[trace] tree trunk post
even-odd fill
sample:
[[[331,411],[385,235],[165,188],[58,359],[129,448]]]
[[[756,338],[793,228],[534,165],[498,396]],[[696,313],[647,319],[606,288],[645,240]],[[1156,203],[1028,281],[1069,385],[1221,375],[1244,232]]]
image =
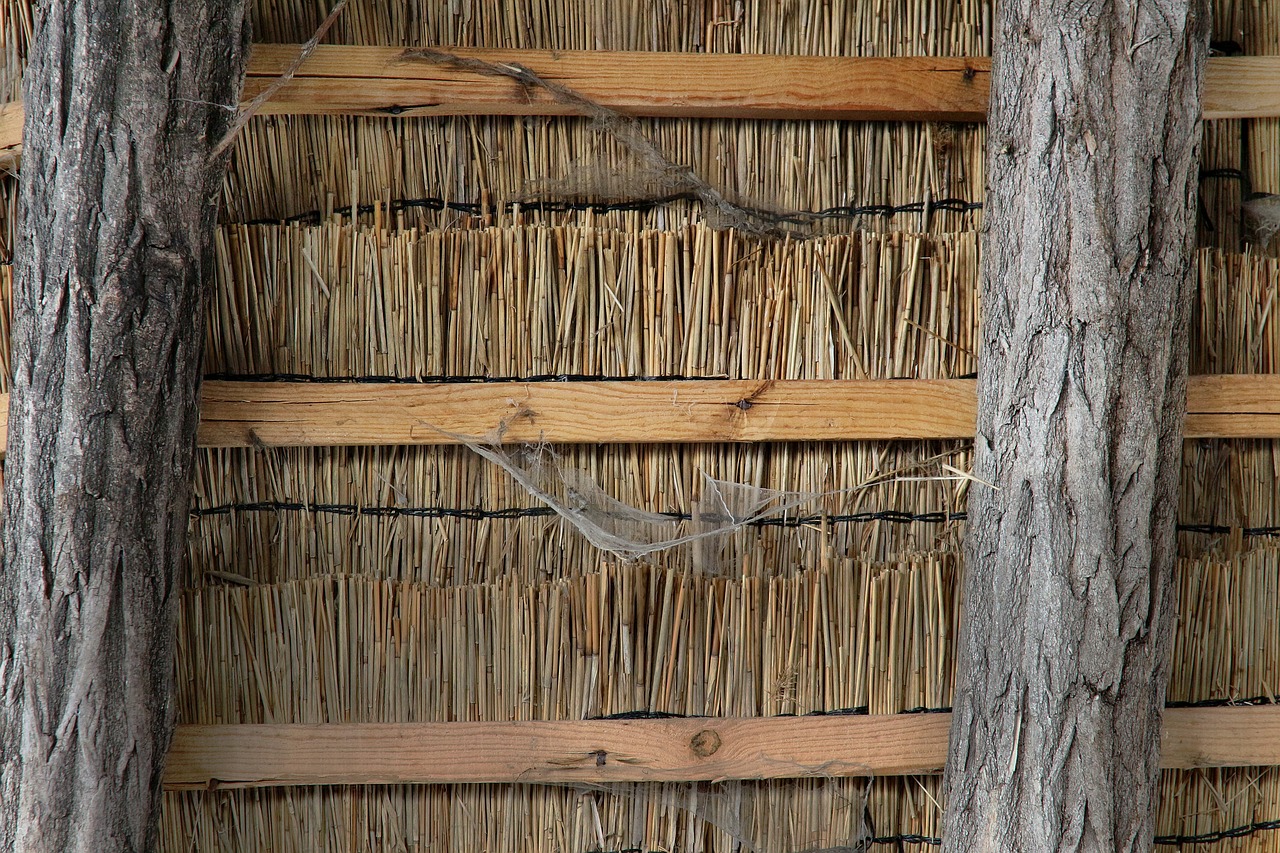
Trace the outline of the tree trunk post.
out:
[[[1200,89],[1208,42],[1209,9],[1206,0],[1130,0],[1125,3],[1011,0],[999,3],[987,145],[988,180],[975,475],[993,487],[976,486],[971,494],[958,677],[947,771],[943,851],[1096,851],[1110,853],[1151,849],[1158,789],[1160,728],[1172,641],[1177,495],[1182,446],[1200,139]]]
[[[0,589],[0,848],[7,851],[142,851],[155,849],[164,755],[171,737],[174,619],[186,543],[189,483],[197,423],[205,286],[225,158],[208,157],[235,115],[249,42],[243,0],[52,0],[39,6],[25,83],[26,114],[13,314],[13,375],[6,464],[3,580]]]

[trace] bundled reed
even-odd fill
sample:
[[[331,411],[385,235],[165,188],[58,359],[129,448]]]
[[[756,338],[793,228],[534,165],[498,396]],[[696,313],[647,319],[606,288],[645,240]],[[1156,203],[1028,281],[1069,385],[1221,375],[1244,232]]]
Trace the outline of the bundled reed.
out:
[[[1253,251],[1243,253],[1203,250],[1198,254],[1199,290],[1191,324],[1190,367],[1192,373],[1276,373],[1280,371],[1280,313],[1280,259]]]
[[[211,373],[367,377],[690,376],[742,378],[834,378],[955,377],[976,370],[978,245],[974,232],[940,235],[861,232],[803,240],[762,241],[688,221],[666,230],[600,227],[589,213],[583,225],[514,225],[451,231],[383,230],[332,223],[315,226],[226,226],[218,232],[218,280],[208,331],[206,370]],[[1273,373],[1280,361],[1275,307],[1280,269],[1270,254],[1204,249],[1198,255],[1200,287],[1192,323],[1192,373]]]
[[[1280,165],[1276,161],[1275,153],[1280,142],[1280,118],[1259,118],[1249,120],[1248,170],[1252,181],[1252,192],[1280,193]]]
[[[639,712],[703,716],[761,716],[857,709],[881,714],[949,706],[958,602],[954,554],[926,554],[888,564],[841,560],[778,578],[701,577],[659,566],[604,564],[596,573],[531,585],[511,580],[451,587],[332,576],[293,583],[193,590],[183,597],[179,622],[177,711],[180,721],[193,723],[328,722],[389,722],[574,719]]]
[[[1187,553],[1210,551],[1227,554],[1239,550],[1245,541],[1256,542],[1263,538],[1280,535],[1280,443],[1272,440],[1246,440],[1214,441],[1203,440],[1187,443],[1185,448],[1179,520],[1182,525],[1195,527],[1199,532],[1183,532],[1183,550]]]
[[[1273,830],[1255,828],[1255,824],[1267,824],[1274,821],[1276,804],[1280,802],[1280,768],[1271,767],[1165,772],[1161,781],[1161,805],[1156,821],[1157,850],[1208,851],[1215,853],[1274,853],[1280,846]]]
[[[27,49],[32,37],[33,13],[30,0],[5,0],[0,5],[0,101],[16,101],[22,97],[21,83]]]
[[[986,0],[971,0],[935,6],[903,0],[873,4],[844,0],[716,0],[677,3],[670,0],[595,0],[572,4],[545,2],[512,4],[494,0],[460,0],[448,3],[415,0],[403,4],[353,4],[336,26],[332,39],[343,43],[411,45],[430,44],[565,50],[574,49],[765,53],[820,55],[983,55],[989,53],[990,3]],[[325,0],[256,0],[252,6],[256,37],[260,41],[301,41],[309,37],[332,4]]]
[[[365,206],[364,221],[372,221],[373,205],[411,204],[404,222],[425,227],[455,227],[461,218],[456,211],[432,212],[421,201],[492,205],[577,202],[625,203],[665,196],[670,191],[615,139],[581,118],[456,117],[432,119],[271,116],[254,119],[238,140],[225,188],[225,215],[233,221],[283,220],[292,217],[324,218]],[[869,210],[865,215],[833,218],[824,228],[840,232],[852,226],[941,231],[972,230],[978,212],[935,205],[927,217],[922,206],[928,199],[982,200],[984,126],[920,123],[694,120],[649,119],[639,122],[644,132],[673,164],[689,168],[730,199],[779,211],[817,211],[848,206]],[[658,210],[640,219],[640,227],[664,228],[672,215]],[[918,206],[888,218],[877,206]],[[549,222],[573,221],[572,211],[548,217]],[[685,218],[676,207],[675,222]]]
[[[716,716],[759,716],[852,710],[889,713],[950,706],[958,607],[956,554],[939,552],[882,563],[825,559],[818,565],[778,577],[700,576],[662,566],[602,563],[598,571],[560,580],[529,583],[513,579],[451,587],[335,575],[282,584],[207,587],[185,593],[180,612],[177,711],[182,722],[387,722],[572,719],[640,712]],[[1183,560],[1178,570],[1179,612],[1169,696],[1171,702],[1273,701],[1280,678],[1280,627],[1273,617],[1280,603],[1280,550],[1271,545],[1231,555]]]
[[[719,853],[745,851],[894,850],[924,853],[935,851],[940,813],[938,776],[861,780],[805,780],[707,785],[615,785],[595,787],[491,786],[266,789],[205,794],[173,793],[166,795],[162,836],[166,849],[308,851],[438,850],[442,851],[512,853],[532,848],[558,853],[635,850],[650,851],[697,850]],[[1274,803],[1280,802],[1280,775],[1274,767],[1165,772],[1161,781],[1162,803],[1157,822],[1157,850],[1210,851],[1217,853],[1273,853],[1276,847],[1273,831],[1228,832],[1270,820]],[[882,839],[878,845],[860,846],[868,837]]]
[[[1280,683],[1280,622],[1275,618],[1280,609],[1280,551],[1273,542],[1224,556],[1182,560],[1176,579],[1180,605],[1168,693],[1169,702],[1194,702],[1214,699],[1275,702]]]
[[[442,585],[495,582],[538,583],[596,571],[603,555],[560,518],[536,512],[542,506],[501,470],[463,448],[209,450],[197,455],[190,584],[275,583],[337,573]],[[964,508],[967,483],[953,480],[905,481],[897,477],[938,476],[940,462],[967,471],[968,453],[946,443],[843,443],[794,445],[646,446],[560,449],[560,465],[583,473],[621,502],[647,512],[688,514],[701,491],[702,471],[722,480],[817,496],[762,526],[745,528],[698,548],[680,548],[663,556],[664,565],[683,571],[762,578],[785,575],[832,558],[888,559],[891,555],[956,547],[960,522],[949,519]],[[673,534],[690,532],[689,523],[673,525]]]
[[[1200,213],[1197,236],[1198,244],[1236,252],[1244,248],[1247,229],[1243,223],[1241,205],[1247,192],[1244,175],[1246,146],[1244,142],[1247,122],[1239,120],[1220,120],[1203,122],[1203,141],[1201,150]]]
[[[939,780],[932,778],[803,780],[706,784],[634,784],[599,786],[485,786],[344,788],[230,791],[213,794],[167,794],[162,834],[166,844],[188,841],[200,850],[348,851],[418,850],[505,853],[535,849],[552,853],[585,853],[589,851],[704,851],[716,853],[859,850],[869,837],[908,836],[936,837],[939,813],[936,800]],[[922,853],[937,848],[918,841],[892,842],[898,850]],[[881,826],[903,827],[904,832],[877,831]]]
[[[942,236],[855,233],[803,241],[762,241],[692,223],[660,231],[568,226],[519,226],[451,231],[384,231],[333,224],[312,227],[232,226],[218,232],[220,280],[207,332],[206,367],[210,373],[311,375],[349,377],[696,376],[740,378],[871,378],[959,376],[975,370],[977,242],[973,232]]]
[[[1280,52],[1280,11],[1275,4],[1266,0],[1212,0],[1212,40],[1220,44],[1224,51],[1238,51],[1248,55],[1274,55]]]

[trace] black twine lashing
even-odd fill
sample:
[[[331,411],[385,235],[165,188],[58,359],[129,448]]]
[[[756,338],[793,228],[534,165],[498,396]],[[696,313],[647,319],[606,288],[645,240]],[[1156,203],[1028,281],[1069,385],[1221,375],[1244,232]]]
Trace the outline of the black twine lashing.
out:
[[[489,203],[448,200],[437,196],[394,200],[385,205],[371,203],[335,208],[332,214],[349,218],[353,209],[357,215],[372,215],[380,207],[389,214],[417,210],[433,212],[447,211],[475,216],[492,215],[500,212],[513,215],[520,212],[555,213],[588,212],[598,213],[619,212],[648,212],[676,202],[699,200],[697,194],[683,192],[647,198],[612,201],[593,201],[577,199],[536,199]],[[743,208],[753,215],[767,220],[791,224],[802,224],[815,221],[867,217],[891,217],[902,214],[922,214],[926,207],[926,201],[917,201],[901,204],[845,204],[809,211],[789,211],[784,213],[754,208]],[[291,224],[318,225],[325,220],[324,212],[317,209],[282,217],[261,217],[238,223],[249,226]],[[971,212],[982,209],[982,203],[958,198],[930,200],[927,204],[929,211]]]
[[[544,518],[558,515],[553,508],[544,506],[523,508],[515,507],[498,509],[394,506],[368,506],[346,503],[326,503],[279,500],[235,503],[192,507],[190,517],[197,519],[234,515],[240,513],[297,513],[354,517],[389,518],[403,517],[426,518],[452,518],[475,521],[490,520],[516,520],[526,518]],[[965,520],[967,514],[960,512],[936,512],[914,513],[892,510],[853,513],[771,517],[748,521],[744,526],[756,528],[778,527],[795,528],[835,523],[865,523],[879,521],[894,523],[942,523]],[[657,514],[676,522],[694,520],[694,515],[686,512],[663,512]]]
[[[284,513],[289,512],[350,517],[383,518],[411,517],[420,518],[451,518],[476,521],[551,517],[557,514],[551,507],[510,507],[502,509],[366,505],[282,500],[267,500],[192,507],[189,514],[194,519],[249,513]],[[876,510],[863,512],[774,516],[748,521],[744,526],[754,528],[796,528],[835,524],[857,524],[879,522],[902,524],[926,523],[941,524],[965,521],[968,513],[961,511],[910,512],[897,510]],[[1209,535],[1224,535],[1238,529],[1245,537],[1280,536],[1280,525],[1238,528],[1222,525],[1194,523],[1179,523],[1178,532]],[[675,522],[695,520],[691,513],[669,511],[656,513]]]

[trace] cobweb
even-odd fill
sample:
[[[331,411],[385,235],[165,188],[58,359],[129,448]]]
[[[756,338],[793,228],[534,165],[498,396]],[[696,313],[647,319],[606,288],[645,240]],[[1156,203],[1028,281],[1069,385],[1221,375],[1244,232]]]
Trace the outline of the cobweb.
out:
[[[757,521],[785,513],[821,498],[819,494],[781,491],[715,479],[703,472],[701,493],[688,516],[647,512],[622,502],[609,495],[587,473],[564,465],[551,448],[545,445],[518,445],[508,451],[492,442],[461,436],[453,436],[484,458],[506,470],[518,484],[576,528],[592,545],[628,561],[682,545],[720,536]]]
[[[1246,221],[1251,231],[1251,236],[1258,245],[1267,246],[1280,230],[1280,195],[1264,193],[1253,193],[1241,206],[1246,216]]]
[[[701,492],[688,513],[653,513],[621,502],[605,491],[585,472],[567,465],[546,442],[503,445],[507,424],[505,420],[483,438],[454,433],[423,421],[422,426],[452,439],[506,471],[525,490],[578,530],[591,544],[628,562],[689,543],[709,544],[712,539],[833,496],[849,494],[891,482],[934,481],[960,481],[998,488],[942,461],[942,456],[918,461],[847,488],[824,492],[784,491],[717,479],[703,472]],[[713,555],[706,547],[697,563],[713,565]],[[937,473],[919,475],[930,468]]]

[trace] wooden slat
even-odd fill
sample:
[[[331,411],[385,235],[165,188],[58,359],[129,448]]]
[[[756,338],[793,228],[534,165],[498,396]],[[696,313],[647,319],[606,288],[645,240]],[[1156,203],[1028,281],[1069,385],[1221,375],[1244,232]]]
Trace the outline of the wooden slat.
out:
[[[204,787],[216,779],[219,786],[259,786],[283,784],[369,784],[392,783],[681,781],[934,772],[941,766],[948,735],[948,715],[910,715],[893,717],[721,719],[300,726],[283,725],[180,727],[168,758],[165,779],[168,787]]]
[[[20,156],[24,115],[23,105],[19,102],[0,103],[0,165],[11,163]]]
[[[1256,707],[1179,708],[1165,710],[1162,743],[1162,766],[1171,769],[1280,765],[1280,705]]]
[[[1188,384],[1188,412],[1184,432],[1185,438],[1280,438],[1280,375],[1265,374],[1261,375],[1215,375],[1190,377]]]
[[[204,385],[199,443],[208,447],[458,444],[460,436],[484,437],[503,426],[502,442],[599,443],[677,443],[972,438],[976,405],[974,380],[810,380],[786,381],[694,380],[662,381],[399,384],[208,382]],[[1191,376],[1185,434],[1186,438],[1280,438],[1280,375]],[[7,395],[0,395],[0,452],[7,432]]]
[[[408,385],[208,382],[204,389],[200,442],[206,446],[451,444],[457,441],[444,433],[482,436],[505,424],[504,442],[599,443],[683,443],[963,437],[972,434],[975,416],[972,380],[872,381],[701,381],[454,384]]]
[[[682,117],[932,120],[979,122],[985,117],[990,62],[984,58],[835,58],[677,53],[471,49],[446,49],[452,54],[500,65],[516,63],[597,103],[632,115]],[[473,114],[536,115],[571,114],[580,110],[557,102],[545,91],[523,86],[508,78],[487,76],[419,59],[404,59],[404,49],[321,47],[264,109],[281,112],[440,115]],[[245,98],[253,97],[286,68],[298,51],[292,45],[257,45],[250,60],[254,76],[246,81]]]
[[[635,115],[695,117],[985,121],[990,73],[987,58],[867,58],[582,51],[536,51],[457,49],[456,54],[496,63],[519,63],[608,107]],[[545,115],[572,113],[574,109],[507,79],[484,76],[418,60],[404,60],[401,48],[321,46],[293,79],[262,109],[265,114],[455,115],[460,114]],[[1280,57],[1216,57],[1208,60],[1202,113],[1209,119],[1280,116]],[[255,45],[245,89],[246,100],[256,95],[297,56],[298,45]],[[0,149],[11,149],[21,144],[22,105],[0,106]]]
[[[950,722],[949,713],[888,716],[402,724],[179,726],[167,761],[165,783],[168,788],[249,787],[319,784],[686,781],[937,773],[944,765]],[[1173,709],[1166,712],[1162,764],[1170,769],[1280,764],[1280,707]]]
[[[1202,97],[1202,112],[1206,119],[1259,118],[1280,116],[1280,56],[1251,56],[1247,57],[1215,57],[1208,60]]]

